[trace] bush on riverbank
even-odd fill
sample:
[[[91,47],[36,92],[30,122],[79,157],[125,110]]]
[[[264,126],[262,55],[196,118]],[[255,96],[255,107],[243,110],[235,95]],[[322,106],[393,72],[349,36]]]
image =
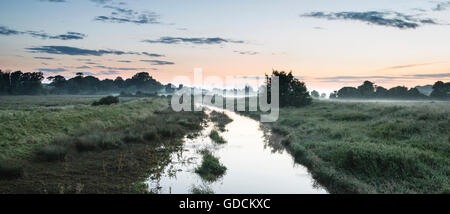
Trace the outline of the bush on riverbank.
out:
[[[214,181],[224,175],[227,169],[227,168],[220,163],[218,158],[214,156],[213,156],[211,152],[207,150],[200,151],[202,152],[203,158],[202,163],[200,167],[196,168],[195,172],[201,176],[201,178],[207,181]]]
[[[118,104],[120,102],[119,97],[112,96],[102,97],[99,101],[94,102],[92,105],[94,106],[107,105]]]
[[[225,126],[233,121],[233,120],[224,113],[220,113],[216,111],[212,111],[210,114],[210,118],[212,122],[214,122],[221,132],[224,132],[225,130]]]
[[[223,144],[227,143],[225,139],[221,136],[220,135],[218,131],[214,130],[212,130],[209,135],[209,136],[215,143],[219,144]]]

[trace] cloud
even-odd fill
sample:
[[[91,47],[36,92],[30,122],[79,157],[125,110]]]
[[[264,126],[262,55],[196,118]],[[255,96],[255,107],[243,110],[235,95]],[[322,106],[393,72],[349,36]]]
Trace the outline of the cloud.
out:
[[[109,70],[107,71],[102,71],[97,73],[97,75],[113,75],[121,73],[119,71]]]
[[[401,69],[414,67],[425,66],[436,64],[438,63],[423,63],[421,64],[413,64],[403,65],[393,66],[381,69],[380,70],[380,71],[385,70],[390,70]]]
[[[436,74],[422,74],[406,75],[407,76],[413,78],[420,78],[418,79],[423,78],[445,78],[450,77],[450,73],[438,73]]]
[[[34,57],[35,59],[48,60],[53,60],[56,58],[48,57]]]
[[[75,68],[77,69],[90,69],[90,67],[85,65],[81,66]]]
[[[369,11],[367,12],[338,12],[334,13],[318,12],[313,12],[300,15],[303,17],[318,18],[330,20],[353,20],[365,22],[365,23],[402,29],[414,29],[423,25],[424,24],[439,24],[431,18],[425,18],[425,19],[390,11],[385,12],[373,11]]]
[[[434,74],[415,74],[391,76],[385,75],[363,76],[341,76],[327,77],[315,78],[313,79],[319,80],[325,82],[358,82],[366,80],[398,80],[413,79],[434,78],[446,78],[450,77],[450,73],[436,73]]]
[[[434,11],[443,11],[448,9],[449,7],[450,9],[450,1],[445,1],[447,2],[441,2],[436,5],[435,8],[431,9]]]
[[[248,51],[235,51],[233,52],[238,53],[242,55],[255,55],[260,54],[258,52]]]
[[[123,23],[146,24],[160,24],[159,18],[161,17],[157,14],[153,12],[148,11],[140,12],[134,11],[134,10],[116,6],[109,5],[105,5],[104,8],[113,10],[109,16],[99,16],[95,17],[95,20],[98,21],[116,23]]]
[[[108,50],[95,50],[83,49],[74,47],[64,46],[40,46],[42,47],[26,48],[26,49],[33,53],[44,53],[51,54],[68,55],[72,55],[93,56],[101,56],[107,54],[121,55],[126,54],[126,53],[122,51]]]
[[[13,35],[18,35],[22,34],[22,32],[7,28],[8,27],[0,26],[0,35],[8,35],[6,36]]]
[[[86,35],[81,33],[75,32],[68,32],[65,34],[55,35],[51,35],[47,33],[43,32],[33,31],[20,31],[8,28],[4,26],[0,26],[0,35],[4,35],[8,36],[13,35],[28,35],[36,38],[45,39],[69,40],[78,40],[83,39],[88,36]]]
[[[56,54],[61,55],[68,55],[89,56],[101,56],[109,54],[110,55],[144,55],[148,56],[150,54],[146,52],[139,53],[141,52],[134,52],[130,51],[128,52],[116,50],[109,50],[99,49],[101,50],[84,49],[75,47],[65,46],[42,46],[38,47],[26,48],[29,52],[36,53]],[[157,54],[153,54],[155,55],[162,56],[162,55]]]
[[[140,60],[143,62],[148,62],[152,64],[153,65],[173,65],[176,63],[167,61],[153,60]]]
[[[141,70],[141,68],[121,68],[115,67],[99,66],[94,66],[97,68],[101,68],[109,70],[118,70],[122,71]]]
[[[195,38],[175,37],[161,37],[160,39],[154,40],[144,40],[143,42],[151,43],[172,44],[188,43],[195,44],[213,44],[232,43],[244,43],[244,41],[238,41],[226,39],[218,37],[206,38]]]
[[[112,2],[112,0],[89,0],[92,2],[99,4],[106,4]]]
[[[62,68],[57,68],[51,69],[45,68],[41,68],[37,70],[41,71],[39,72],[55,73],[59,73],[67,71],[66,69]]]
[[[39,1],[44,2],[59,3],[63,3],[67,1],[65,0],[41,0]]]
[[[142,52],[142,54],[147,56],[154,57],[164,57],[165,55],[158,54],[152,53]]]
[[[125,60],[120,60],[116,62],[127,63],[131,63],[133,61]]]
[[[46,33],[33,31],[27,31],[22,33],[27,34],[37,38],[45,39],[49,39],[68,40],[80,40],[85,38],[86,36],[85,34],[74,32],[67,32],[66,34],[54,35],[53,36]]]

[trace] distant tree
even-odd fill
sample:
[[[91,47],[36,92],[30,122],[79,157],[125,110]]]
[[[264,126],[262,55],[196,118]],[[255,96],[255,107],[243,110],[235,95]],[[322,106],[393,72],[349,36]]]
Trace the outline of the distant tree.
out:
[[[319,92],[315,90],[314,89],[311,93],[311,96],[315,98],[319,98],[320,96]]]
[[[440,99],[450,99],[450,82],[445,83],[441,81],[437,81],[433,86],[433,91],[430,96],[433,98]]]
[[[408,98],[415,99],[423,99],[427,98],[427,96],[422,94],[417,88],[411,88],[408,92]]]
[[[403,86],[399,86],[392,88],[388,90],[387,95],[388,98],[400,99],[404,99],[408,98],[408,88]]]
[[[10,85],[10,73],[8,72],[2,72],[0,69],[0,94],[7,94],[9,93]]]
[[[366,81],[362,84],[364,85],[359,86],[358,89],[359,95],[363,98],[370,98],[374,96],[375,89],[374,87],[374,83],[373,83],[369,81]]]
[[[165,88],[166,93],[174,93],[175,91],[175,86],[172,84],[170,83],[166,85]]]
[[[332,99],[337,99],[337,97],[338,99],[337,94],[339,92],[335,91],[331,93],[330,94],[329,98]]]
[[[337,92],[337,97],[340,99],[351,99],[360,98],[360,95],[358,89],[354,87],[345,87],[341,89]]]
[[[386,98],[388,90],[386,88],[379,86],[376,87],[375,96],[377,98]]]
[[[273,70],[271,77],[275,76],[279,77],[279,89],[280,105],[281,107],[292,106],[303,106],[311,104],[312,100],[306,87],[304,83],[294,77],[291,72],[287,73],[283,71],[279,71]],[[272,85],[271,78],[266,74],[266,84],[270,102],[270,93]]]
[[[322,93],[321,96],[322,99],[325,99],[327,95],[326,93]]]
[[[114,80],[114,84],[116,88],[121,89],[125,88],[125,82],[122,77],[118,77]]]

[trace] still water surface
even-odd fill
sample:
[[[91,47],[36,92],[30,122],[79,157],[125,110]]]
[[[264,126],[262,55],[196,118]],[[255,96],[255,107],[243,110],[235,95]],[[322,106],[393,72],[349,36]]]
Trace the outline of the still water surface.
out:
[[[172,161],[165,169],[162,175],[158,178],[149,178],[146,183],[153,192],[164,194],[190,194],[193,186],[207,186],[217,194],[323,194],[327,194],[326,190],[315,183],[313,179],[305,167],[295,163],[291,155],[279,146],[273,145],[273,137],[270,141],[270,132],[263,129],[260,122],[233,112],[224,111],[234,121],[226,126],[227,131],[220,134],[228,143],[223,145],[218,145],[211,141],[208,135],[214,127],[214,123],[209,123],[199,136],[193,139],[185,138],[184,150],[172,154]],[[201,164],[202,158],[198,151],[207,148],[214,154],[227,169],[226,174],[215,182],[211,183],[203,181],[195,172],[195,168]]]

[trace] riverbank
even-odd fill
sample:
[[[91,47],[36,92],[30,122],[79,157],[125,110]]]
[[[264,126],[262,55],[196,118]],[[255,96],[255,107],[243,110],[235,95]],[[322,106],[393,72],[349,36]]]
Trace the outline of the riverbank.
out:
[[[298,162],[306,166],[318,182],[323,185],[332,193],[450,193],[450,104],[443,102],[426,102],[418,103],[398,102],[392,103],[386,102],[380,103],[315,101],[312,105],[301,108],[281,108],[280,117],[276,123],[268,124],[274,132],[283,137],[283,145]],[[248,112],[248,116],[259,119],[259,112]]]
[[[175,113],[169,109],[168,100],[163,98],[135,99],[122,100],[121,104],[115,105],[94,107],[86,104],[91,103],[92,99],[99,99],[90,97],[80,99],[69,96],[65,98],[59,97],[54,99],[63,100],[64,105],[54,104],[52,98],[45,97],[47,102],[32,102],[26,99],[22,101],[22,97],[16,99],[10,98],[10,102],[2,100],[0,114],[3,119],[0,124],[2,128],[0,132],[2,153],[0,161],[9,163],[0,165],[9,167],[13,162],[19,172],[18,176],[8,177],[6,173],[12,173],[11,169],[1,168],[0,193],[148,193],[148,188],[142,183],[149,175],[159,173],[169,162],[171,153],[178,150],[183,143],[182,138],[186,135],[195,133],[201,130],[206,115],[202,112]],[[22,106],[17,103],[27,103]],[[51,102],[51,107],[47,106]]]
[[[153,191],[164,194],[189,194],[193,193],[224,194],[327,194],[326,190],[316,183],[304,166],[295,163],[291,155],[268,139],[272,136],[271,130],[264,129],[259,121],[226,110],[224,111],[214,108],[205,112],[210,113],[210,120],[199,135],[194,138],[185,138],[184,148],[178,152],[172,154],[171,163],[157,176],[149,178],[147,183]],[[219,168],[226,167],[224,174],[220,173],[213,176],[202,176],[198,169],[204,166],[204,158],[202,154],[206,149],[213,155],[215,160],[212,168]],[[219,130],[222,126],[224,131],[219,133],[226,143],[218,143],[210,137],[211,130]],[[225,124],[216,121],[226,121]],[[217,116],[223,119],[217,120]]]

